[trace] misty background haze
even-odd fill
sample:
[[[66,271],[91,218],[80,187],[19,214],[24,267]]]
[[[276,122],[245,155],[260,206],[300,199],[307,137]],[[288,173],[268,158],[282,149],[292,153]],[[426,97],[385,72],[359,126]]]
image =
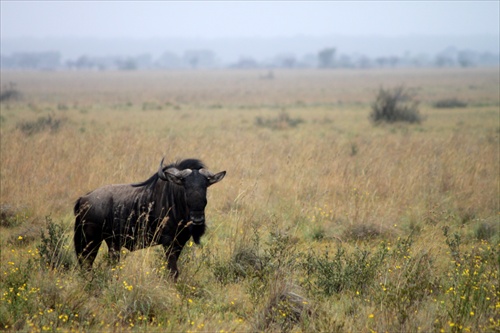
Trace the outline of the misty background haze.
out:
[[[69,68],[92,69],[193,68],[218,68],[222,67],[259,68],[345,67],[352,68],[418,66],[498,66],[500,49],[500,1],[435,1],[299,2],[229,2],[91,1],[2,1],[1,5],[1,68],[33,68],[52,69]]]

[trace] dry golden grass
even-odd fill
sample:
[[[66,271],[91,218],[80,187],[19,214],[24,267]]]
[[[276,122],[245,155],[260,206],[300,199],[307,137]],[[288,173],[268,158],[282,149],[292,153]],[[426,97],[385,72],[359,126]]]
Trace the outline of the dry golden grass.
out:
[[[301,256],[313,250],[318,257],[343,245],[350,254],[360,247],[375,251],[381,242],[394,249],[399,240],[412,235],[412,257],[427,253],[434,259],[433,276],[442,280],[436,290],[445,288],[451,259],[442,227],[461,233],[463,250],[487,246],[499,251],[499,106],[499,69],[482,69],[331,71],[276,71],[274,80],[264,80],[258,71],[98,72],[3,72],[1,83],[13,81],[24,96],[20,101],[2,102],[1,119],[0,204],[18,214],[19,225],[8,226],[2,222],[2,273],[11,274],[9,262],[19,269],[34,252],[38,241],[19,243],[31,225],[45,226],[44,216],[59,220],[71,236],[73,203],[80,195],[105,184],[138,182],[151,176],[163,155],[167,161],[190,157],[200,158],[215,172],[227,170],[226,179],[209,190],[207,213],[209,225],[203,248],[188,247],[181,256],[181,281],[176,287],[164,276],[158,248],[130,253],[118,268],[111,270],[98,260],[100,278],[88,283],[75,268],[65,272],[40,271],[26,281],[53,298],[61,290],[51,309],[58,314],[53,316],[35,302],[26,317],[13,313],[12,306],[0,310],[1,324],[20,329],[73,328],[96,330],[118,328],[182,331],[314,330],[319,331],[455,330],[455,324],[463,329],[498,329],[498,309],[488,312],[488,318],[471,317],[460,324],[445,316],[448,304],[439,305],[428,295],[407,306],[414,312],[408,320],[401,319],[405,312],[378,294],[380,276],[365,290],[344,290],[333,296],[319,296],[306,290],[303,272],[290,263],[267,261],[272,269],[261,281],[256,276],[227,284],[219,283],[213,267],[224,267],[240,249],[259,247],[260,254],[287,249],[282,258],[302,261]],[[378,88],[401,85],[417,90],[425,120],[421,125],[372,126],[367,116]],[[57,129],[42,128],[29,136],[18,125],[49,116],[61,122]],[[275,119],[282,113],[304,121],[293,128],[284,122],[278,130],[255,124],[257,119]],[[464,109],[433,109],[434,101],[454,97],[469,103]],[[493,230],[486,246],[476,237],[481,226]],[[286,318],[301,308],[297,322]],[[498,289],[489,296],[491,302],[498,302]],[[402,264],[393,258],[385,263],[388,267]],[[447,294],[441,290],[437,301],[447,301]],[[9,293],[7,285],[2,285],[3,302]],[[58,309],[57,304],[68,304],[74,308]],[[400,259],[409,265],[418,265],[409,259]],[[390,274],[385,279],[403,279]],[[294,295],[301,295],[301,306]],[[65,250],[72,252],[69,241]]]

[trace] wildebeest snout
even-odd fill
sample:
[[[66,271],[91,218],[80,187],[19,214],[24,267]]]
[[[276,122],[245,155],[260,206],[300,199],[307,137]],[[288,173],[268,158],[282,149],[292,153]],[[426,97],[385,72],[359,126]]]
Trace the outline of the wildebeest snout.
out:
[[[190,219],[193,225],[201,225],[205,223],[205,216],[204,212],[200,212],[194,211],[190,213]]]

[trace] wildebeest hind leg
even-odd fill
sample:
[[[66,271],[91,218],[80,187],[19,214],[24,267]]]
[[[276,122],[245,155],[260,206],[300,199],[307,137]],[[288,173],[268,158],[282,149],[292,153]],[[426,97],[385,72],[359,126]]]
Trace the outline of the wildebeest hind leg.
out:
[[[82,227],[80,225],[81,231],[78,241],[75,236],[75,243],[77,251],[77,255],[80,266],[85,269],[90,270],[94,261],[96,257],[100,246],[102,242],[102,233],[101,228],[97,225],[89,223],[83,223]]]
[[[115,237],[105,237],[105,241],[108,247],[108,254],[111,264],[117,264],[120,260],[120,254],[121,248],[120,243]]]

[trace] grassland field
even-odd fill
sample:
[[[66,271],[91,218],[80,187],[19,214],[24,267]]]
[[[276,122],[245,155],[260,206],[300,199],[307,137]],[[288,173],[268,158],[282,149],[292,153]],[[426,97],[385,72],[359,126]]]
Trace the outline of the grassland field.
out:
[[[1,90],[16,89],[21,97],[2,101],[0,117],[0,331],[31,331],[272,332],[500,332],[499,266],[500,262],[500,68],[468,68],[462,69],[292,70],[274,70],[272,79],[265,70],[213,70],[101,72],[66,71],[62,72],[2,71]],[[163,156],[168,161],[193,157],[202,159],[213,172],[227,170],[226,179],[209,189],[207,210],[208,230],[200,247],[189,243],[180,256],[180,280],[175,284],[167,275],[160,246],[125,254],[117,266],[109,265],[103,244],[91,276],[78,270],[72,242],[73,208],[76,198],[104,184],[140,182],[152,176]],[[390,88],[402,85],[415,93],[423,120],[420,124],[373,124],[369,119],[371,104],[380,88]],[[454,98],[467,104],[463,108],[436,108],[435,102]]]

